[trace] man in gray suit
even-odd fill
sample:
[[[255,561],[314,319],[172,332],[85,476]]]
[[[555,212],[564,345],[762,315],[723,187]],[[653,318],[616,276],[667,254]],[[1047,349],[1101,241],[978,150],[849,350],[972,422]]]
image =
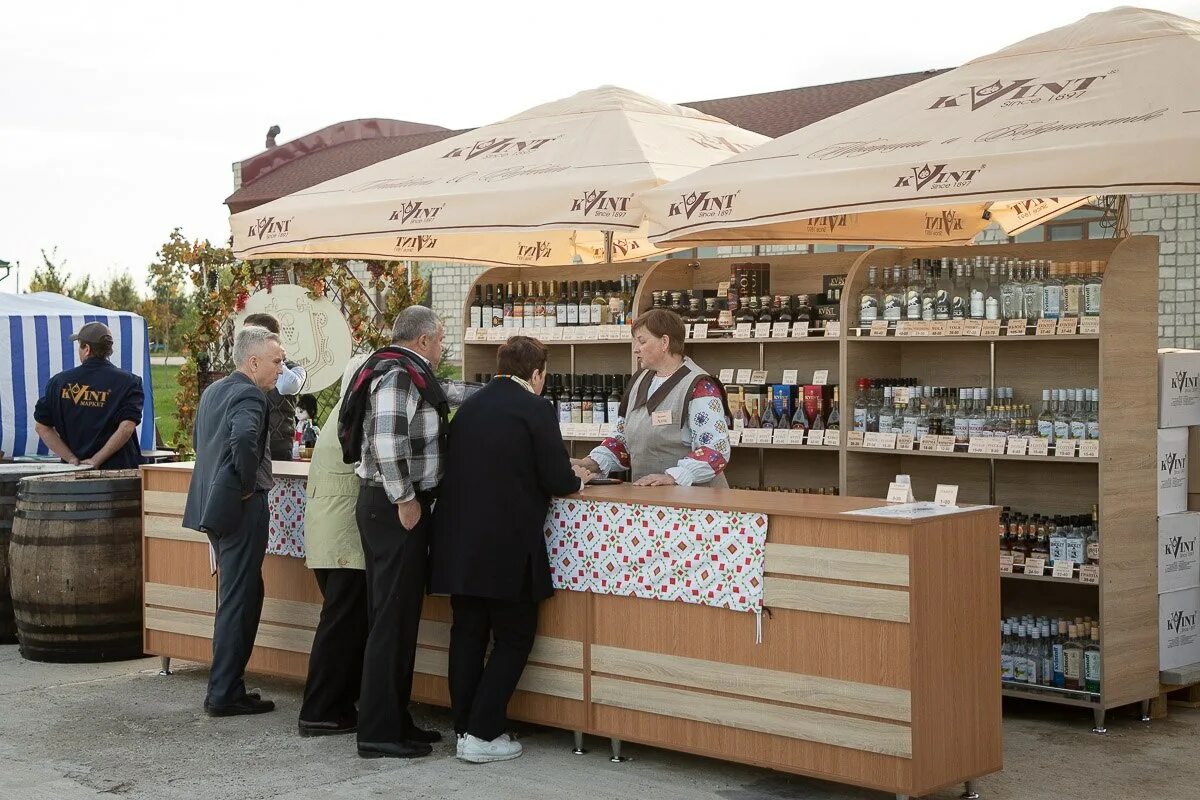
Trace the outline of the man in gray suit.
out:
[[[282,369],[284,355],[279,336],[259,326],[244,326],[236,335],[232,352],[237,371],[205,388],[197,410],[193,436],[196,458],[183,518],[183,526],[205,533],[216,552],[219,575],[219,597],[214,626],[212,667],[204,707],[209,716],[224,716],[265,713],[274,709],[274,703],[246,691],[244,674],[258,629],[263,601],[262,565],[268,540],[267,492],[273,484],[268,438],[266,391],[273,387]]]

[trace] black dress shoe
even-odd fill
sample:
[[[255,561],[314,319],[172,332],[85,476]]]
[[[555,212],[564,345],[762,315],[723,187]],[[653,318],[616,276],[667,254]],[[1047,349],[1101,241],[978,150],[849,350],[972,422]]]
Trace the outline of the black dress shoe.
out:
[[[423,729],[413,726],[403,733],[405,740],[414,742],[430,744],[437,743],[442,741],[442,735],[439,731],[428,729]]]
[[[429,755],[432,751],[431,745],[425,743],[409,741],[375,743],[359,741],[357,747],[360,758],[415,758]]]
[[[226,705],[212,705],[206,699],[204,709],[209,716],[220,717],[268,713],[274,710],[275,706],[274,701],[264,700],[256,693],[248,693],[236,702]]]
[[[298,731],[300,736],[305,737],[346,734],[357,732],[357,720],[352,718],[329,721],[307,721],[302,719],[298,721]]]

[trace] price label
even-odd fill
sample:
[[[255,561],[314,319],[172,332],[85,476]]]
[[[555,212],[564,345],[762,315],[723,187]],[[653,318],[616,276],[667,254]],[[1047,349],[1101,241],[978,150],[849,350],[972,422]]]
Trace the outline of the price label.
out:
[[[876,448],[880,447],[880,433],[876,431],[871,431],[864,434],[862,445],[867,448]]]
[[[983,320],[981,327],[981,335],[984,336],[995,337],[1000,335],[1001,321],[997,319],[998,320]]]
[[[736,429],[728,431],[730,445],[731,447],[736,446],[740,446],[743,432],[741,429]]]
[[[561,341],[566,330],[566,328],[561,328],[557,327],[545,329],[543,336],[544,339],[548,341]]]
[[[822,369],[820,370],[815,370],[814,372],[812,381],[813,385],[822,386],[827,385],[828,381],[829,369]]]
[[[790,334],[790,325],[786,322],[773,323],[771,330],[771,338],[788,338]]]
[[[1083,317],[1079,323],[1079,333],[1084,334],[1095,335],[1100,333],[1100,317]]]
[[[763,323],[755,323],[754,328],[754,338],[769,338],[771,335],[771,323],[767,322]]]
[[[794,323],[793,323],[791,331],[792,338],[807,338],[809,335],[809,329],[810,323],[807,321],[799,321]]]
[[[1076,450],[1076,441],[1071,438],[1066,440],[1060,440],[1056,441],[1056,445],[1055,458],[1074,458]]]
[[[578,423],[560,423],[560,431],[563,438],[570,438],[576,436],[578,427]]]
[[[1079,319],[1075,317],[1069,317],[1058,320],[1056,331],[1057,335],[1074,335],[1078,332]]]
[[[771,443],[781,445],[788,444],[792,431],[785,428],[777,428],[772,431]]]
[[[1004,574],[1011,574],[1013,571],[1013,557],[1010,555],[1000,555],[1000,572]]]
[[[805,444],[809,446],[823,446],[824,442],[824,438],[827,431],[823,430],[816,430],[814,431],[808,431]]]
[[[910,502],[911,487],[909,485],[896,482],[890,482],[886,500],[890,503],[905,503]]]
[[[869,336],[874,337],[886,337],[888,332],[888,320],[874,320],[871,324]]]
[[[919,452],[936,452],[938,445],[938,436],[926,434],[921,440],[919,448]]]
[[[952,435],[939,435],[938,437],[937,452],[953,453],[955,448],[955,437]]]
[[[734,368],[726,368],[719,371],[718,378],[722,384],[732,384],[734,381]]]
[[[947,334],[948,321],[942,320],[932,322],[930,330],[932,336],[939,337],[946,336]]]
[[[823,440],[824,446],[836,447],[840,447],[840,431],[827,429],[824,434]]]
[[[1058,320],[1049,319],[1038,319],[1035,331],[1035,336],[1042,336],[1053,335],[1056,333]]]
[[[1099,440],[1086,440],[1078,442],[1078,457],[1083,458],[1099,458]]]
[[[1041,576],[1044,574],[1045,562],[1044,558],[1027,557],[1024,562],[1024,574]]]
[[[583,339],[587,341],[599,341],[601,338],[602,332],[601,328],[604,326],[593,325],[579,328]]]
[[[749,384],[751,381],[752,370],[748,368],[741,368],[737,370],[735,382],[739,384]]]
[[[865,435],[863,431],[847,431],[847,445],[850,447],[863,447]]]
[[[1095,584],[1099,584],[1099,565],[1093,564],[1080,565],[1079,572],[1079,579],[1081,583]]]
[[[896,326],[896,331],[895,335],[898,337],[910,337],[913,333],[910,323],[906,321],[899,321]]]
[[[1006,329],[1006,336],[1026,336],[1026,321],[1022,319],[1015,319],[1008,322]]]
[[[468,327],[464,333],[464,341],[471,342],[477,341],[482,330],[482,329],[475,327]]]
[[[903,434],[896,435],[895,449],[900,450],[909,451],[913,450],[915,442],[915,436],[912,434]]]
[[[615,423],[606,423],[599,425],[598,435],[603,438],[607,438],[613,436],[615,433]]]
[[[507,337],[507,331],[503,326],[498,326],[487,330],[486,340],[490,342],[495,341],[504,341]]]
[[[810,432],[803,429],[793,429],[788,432],[789,434],[787,443],[790,445],[803,446],[809,437]],[[817,430],[818,438],[821,432]]]
[[[767,376],[768,374],[766,370],[755,370],[751,372],[750,383],[758,385],[765,385],[767,382]]]
[[[798,385],[798,369],[784,369],[781,382],[786,385]]]
[[[1007,454],[1011,456],[1023,456],[1027,454],[1028,450],[1029,441],[1026,437],[1016,436],[1011,436],[1007,438]]]
[[[1049,443],[1047,439],[1043,437],[1030,437],[1028,443],[1028,455],[1033,456],[1047,456]]]
[[[946,335],[952,337],[963,336],[963,333],[965,325],[965,320],[949,320],[946,325]]]
[[[885,449],[892,450],[896,449],[897,434],[893,432],[879,432],[878,447]]]
[[[968,448],[967,452],[974,454],[1002,455],[1004,452],[1006,441],[1004,437],[990,436],[978,436],[969,438]]]
[[[928,337],[932,336],[933,330],[933,323],[929,321],[911,322],[913,330],[913,335],[920,337]]]
[[[840,337],[840,321],[831,321],[826,323],[824,331],[825,337]],[[807,327],[808,323],[804,322],[796,322],[793,327],[793,337],[804,336],[808,336]],[[797,333],[797,326],[804,325],[803,333]]]
[[[697,323],[693,325],[692,331],[693,339],[704,339],[708,338],[708,323]]]
[[[963,336],[977,337],[981,335],[982,331],[983,321],[979,320],[965,320],[963,327]]]
[[[1065,578],[1069,579],[1074,577],[1074,563],[1070,561],[1060,559],[1055,561],[1052,570],[1052,576],[1056,578]]]
[[[935,497],[934,501],[936,505],[946,507],[955,506],[957,501],[958,485],[952,485],[938,484],[936,488]]]
[[[734,339],[748,339],[752,337],[752,323],[738,323],[734,331]]]

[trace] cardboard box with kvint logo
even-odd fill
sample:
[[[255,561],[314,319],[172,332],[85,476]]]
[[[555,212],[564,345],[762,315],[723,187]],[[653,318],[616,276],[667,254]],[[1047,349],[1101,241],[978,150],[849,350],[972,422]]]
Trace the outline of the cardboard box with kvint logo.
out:
[[[1200,427],[1193,426],[1188,428],[1189,438],[1189,445],[1188,449],[1189,459],[1189,463],[1197,463],[1197,459],[1200,459]],[[1188,490],[1189,494],[1200,494],[1200,469],[1189,472]]]
[[[1159,619],[1160,669],[1173,669],[1200,662],[1200,631],[1197,624],[1200,619],[1200,587],[1161,594],[1159,598]]]
[[[1162,593],[1200,587],[1200,513],[1186,512],[1160,517],[1158,531],[1158,592]]]
[[[1177,513],[1187,510],[1188,468],[1188,431],[1184,427],[1158,430],[1158,461],[1157,470],[1158,492],[1158,512],[1160,516]]]
[[[1159,428],[1174,428],[1200,425],[1200,351],[1165,348],[1158,351],[1159,365]]]

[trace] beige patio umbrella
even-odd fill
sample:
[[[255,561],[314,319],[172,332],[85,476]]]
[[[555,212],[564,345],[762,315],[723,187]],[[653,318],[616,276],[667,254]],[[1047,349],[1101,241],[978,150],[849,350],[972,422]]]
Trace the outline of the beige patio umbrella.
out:
[[[606,86],[539,106],[502,121],[377,163],[231,217],[235,253],[242,258],[309,257],[393,258],[543,266],[637,260],[672,249],[649,244],[639,193],[762,143],[767,138],[686,107],[666,104],[624,89]]]
[[[644,195],[655,243],[688,244],[806,239],[806,221],[848,215],[859,230],[887,231],[894,214],[929,213],[931,224],[950,211],[964,219],[961,234],[982,225],[980,210],[990,203],[1004,202],[994,210],[1015,228],[1044,221],[1098,194],[1197,192],[1200,180],[1200,29],[1194,21],[1157,11],[1121,7],[1033,37],[955,69],[811,125]],[[702,213],[709,198],[723,198],[722,214]],[[942,231],[933,228],[928,243],[942,242]],[[1039,209],[1033,214],[1021,205],[1031,200]],[[910,244],[899,237],[877,241]]]

